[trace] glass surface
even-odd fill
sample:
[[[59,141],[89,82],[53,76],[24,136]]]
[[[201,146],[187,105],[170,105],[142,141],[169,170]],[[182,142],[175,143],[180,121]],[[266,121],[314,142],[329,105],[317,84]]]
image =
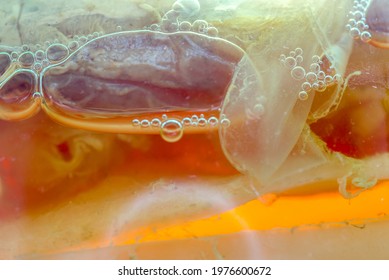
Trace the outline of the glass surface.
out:
[[[367,259],[388,258],[388,225],[389,195],[388,116],[389,0],[320,1],[210,0],[146,1],[59,1],[37,0],[4,2],[0,1],[0,89],[0,258],[198,259],[339,259]]]

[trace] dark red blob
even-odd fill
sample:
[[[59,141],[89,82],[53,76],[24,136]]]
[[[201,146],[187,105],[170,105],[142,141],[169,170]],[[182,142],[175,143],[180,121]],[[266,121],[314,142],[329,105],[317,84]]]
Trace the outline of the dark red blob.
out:
[[[389,117],[387,113],[388,107],[388,99],[382,89],[370,90],[370,91],[354,89],[346,91],[338,110],[324,118],[319,120],[311,125],[312,131],[322,139],[330,150],[355,158],[364,158],[384,153],[389,151]]]

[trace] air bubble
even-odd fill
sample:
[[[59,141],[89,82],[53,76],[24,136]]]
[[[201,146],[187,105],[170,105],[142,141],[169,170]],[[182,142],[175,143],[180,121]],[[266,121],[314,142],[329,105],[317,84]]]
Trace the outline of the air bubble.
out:
[[[298,57],[298,55],[302,55],[303,54],[303,50],[301,48],[297,48],[295,49],[295,53]]]
[[[265,110],[264,106],[261,104],[256,104],[254,107],[254,111],[257,116],[262,116],[264,114]]]
[[[296,55],[295,51],[290,51],[289,55],[292,57],[295,57]]]
[[[172,119],[173,120],[168,120],[162,123],[161,128],[161,137],[166,141],[171,143],[179,141],[182,138],[183,134],[183,129],[182,125],[179,121]]]
[[[207,22],[204,20],[196,20],[192,25],[192,30],[196,32],[203,33],[205,33],[208,28],[208,22]]]
[[[207,34],[210,36],[214,37],[218,36],[218,32],[219,33],[217,28],[215,27],[209,27],[207,30]]]
[[[310,83],[311,84],[312,84],[317,80],[317,76],[316,74],[312,72],[308,72],[306,75],[306,81]]]
[[[312,58],[312,62],[315,63],[320,63],[320,59],[321,60],[319,56],[317,55],[313,55]]]
[[[99,37],[99,33],[98,32],[94,32],[93,34],[92,32],[92,36],[95,38]]]
[[[326,76],[324,71],[319,71],[317,75],[318,79],[320,80],[324,80],[325,76]]]
[[[144,119],[145,120],[142,120],[140,125],[142,126],[140,127],[146,128],[150,126],[150,122],[148,120]]]
[[[326,88],[326,86],[324,82],[325,81],[321,81],[321,80],[317,82],[318,87],[317,89],[319,92],[323,92]]]
[[[182,120],[182,124],[185,126],[190,126],[192,123],[191,119],[187,117],[186,117]]]
[[[354,19],[357,20],[361,20],[363,17],[363,13],[359,11],[356,11],[354,14]]]
[[[37,71],[41,71],[42,69],[43,68],[41,63],[38,62],[33,65],[33,69]]]
[[[198,126],[201,127],[205,127],[207,125],[207,121],[204,117],[200,117],[198,121]]]
[[[57,62],[62,60],[68,56],[69,55],[69,51],[67,47],[65,45],[61,44],[53,44],[46,50],[47,58],[52,62]]]
[[[22,67],[29,67],[34,64],[35,60],[34,58],[34,54],[32,52],[26,51],[28,52],[25,52],[20,55],[18,60]]]
[[[45,59],[46,55],[45,57],[45,52],[42,50],[37,50],[35,53],[35,57],[37,60],[41,60]]]
[[[79,43],[82,45],[86,43],[87,43],[88,40],[86,36],[80,36],[79,39]]]
[[[14,60],[18,59],[18,55],[19,56],[17,52],[12,52],[11,55],[10,55],[13,60]]]
[[[27,45],[23,45],[22,47],[22,51],[24,51],[25,52],[30,50],[29,46]]]
[[[360,32],[358,28],[351,28],[349,32],[352,37],[355,38],[359,38],[360,34]]]
[[[365,27],[365,22],[360,20],[360,21],[357,22],[357,28],[361,30],[363,30]]]
[[[158,118],[154,118],[153,120],[152,118],[151,125],[151,126],[156,127],[160,127],[161,123],[161,122]]]
[[[317,63],[312,63],[310,66],[310,71],[314,73],[318,73],[320,70],[320,65]]]
[[[229,127],[231,123],[229,119],[225,118],[223,118],[220,122],[221,126],[225,128]]]
[[[295,58],[291,57],[287,57],[285,60],[285,66],[290,69],[294,69],[292,68],[296,67],[297,63]]]
[[[193,122],[198,122],[198,118],[199,119],[197,115],[192,115],[191,120]]]
[[[343,81],[343,79],[341,75],[339,74],[335,74],[333,77],[333,81],[338,84],[341,84]]]
[[[155,31],[159,30],[159,28],[160,28],[158,24],[154,24],[150,25],[150,30]]]
[[[37,92],[33,93],[32,98],[34,99],[38,99],[36,98],[42,99],[43,98],[43,94],[40,92]]]
[[[41,63],[43,67],[46,67],[50,65],[50,62],[46,59],[44,59],[44,61],[43,59]]]
[[[208,122],[211,127],[214,127],[218,125],[218,119],[215,117],[210,117],[208,120]]]
[[[305,91],[301,91],[300,93],[299,91],[298,98],[303,101],[308,99],[308,93]]]
[[[70,43],[69,41],[68,48],[70,51],[74,51],[79,47],[79,43],[76,41],[71,41]]]
[[[307,92],[311,90],[311,84],[308,82],[304,82],[302,85],[302,89]]]
[[[187,21],[184,21],[179,24],[179,29],[182,31],[190,31],[192,27],[191,23]]]
[[[349,19],[348,23],[351,27],[355,27],[357,23],[355,20],[356,19]]]
[[[138,119],[134,119],[133,121],[132,119],[132,125],[135,126],[139,126],[140,125],[140,121]]]
[[[303,61],[303,57],[301,55],[297,55],[296,58],[296,60],[297,64],[301,64]]]
[[[304,68],[300,66],[298,66],[294,68],[291,71],[291,76],[296,80],[300,80],[304,79],[306,73]]]
[[[163,114],[162,117],[163,120],[167,120],[167,118],[168,118],[166,114]]]
[[[331,84],[333,81],[333,77],[329,75],[325,76],[324,80],[326,84]]]
[[[367,43],[368,42],[370,41],[372,37],[370,33],[371,32],[365,31],[361,33],[360,37],[362,41]]]

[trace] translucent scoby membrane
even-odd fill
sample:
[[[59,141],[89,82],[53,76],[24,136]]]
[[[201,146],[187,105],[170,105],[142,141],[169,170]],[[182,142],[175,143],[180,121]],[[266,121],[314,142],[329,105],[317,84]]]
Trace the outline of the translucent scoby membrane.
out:
[[[103,117],[112,115],[121,116],[151,113],[177,111],[204,112],[214,110],[220,107],[225,95],[225,91],[228,86],[237,64],[242,56],[242,50],[224,40],[194,33],[184,33],[166,34],[158,32],[145,31],[141,32],[125,32],[104,36],[89,42],[70,56],[65,62],[49,68],[43,73],[42,90],[49,105],[64,111],[72,111],[79,114],[91,115],[96,114]]]
[[[198,0],[157,1],[149,0],[85,1],[69,0],[63,3],[45,0],[17,1],[13,5],[0,2],[0,75],[0,258],[193,258],[197,259],[248,258],[362,258],[387,258],[387,242],[389,202],[389,96],[388,0],[329,1],[325,0],[230,0],[226,1]]]
[[[330,164],[325,153],[307,127],[307,120],[312,112],[312,103],[314,99],[314,86],[318,89],[324,78],[319,78],[320,67],[318,54],[334,51],[333,58],[340,56],[336,62],[340,64],[337,70],[342,73],[344,60],[348,58],[347,48],[344,52],[342,44],[337,51],[337,44],[342,35],[346,18],[338,18],[335,14],[330,19],[317,14],[309,8],[299,11],[301,19],[286,23],[288,14],[291,10],[279,8],[269,13],[269,17],[282,27],[283,33],[278,35],[277,39],[285,43],[279,44],[267,45],[266,37],[249,49],[248,56],[241,62],[240,67],[233,79],[235,86],[227,94],[222,111],[232,123],[229,127],[221,129],[221,139],[223,148],[229,158],[239,170],[255,179],[257,186],[271,190],[283,189],[283,184],[308,183],[317,176],[312,170],[321,165]],[[338,4],[334,13],[347,13],[347,7]],[[319,33],[316,25],[328,27],[328,33]],[[313,25],[306,24],[307,20],[315,21]],[[288,37],[288,33],[294,33],[294,37]],[[347,38],[349,46],[353,39]],[[285,45],[289,46],[287,50],[283,49]],[[268,41],[273,35],[269,34]],[[265,32],[262,28],[259,32]],[[298,29],[298,33],[293,32]]]

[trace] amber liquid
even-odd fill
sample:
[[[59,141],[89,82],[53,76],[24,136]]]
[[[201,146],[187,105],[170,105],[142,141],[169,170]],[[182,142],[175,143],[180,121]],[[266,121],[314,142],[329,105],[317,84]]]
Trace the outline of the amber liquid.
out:
[[[7,219],[20,215],[25,215],[42,208],[54,207],[59,203],[63,203],[72,199],[81,192],[86,192],[107,177],[121,175],[140,181],[154,180],[162,177],[219,176],[237,174],[236,170],[231,166],[222,153],[218,137],[217,131],[204,134],[188,134],[176,143],[169,143],[165,141],[158,135],[101,134],[59,126],[42,113],[31,119],[19,123],[1,122],[2,129],[1,142],[2,149],[1,166],[2,190],[0,209],[1,219]]]

